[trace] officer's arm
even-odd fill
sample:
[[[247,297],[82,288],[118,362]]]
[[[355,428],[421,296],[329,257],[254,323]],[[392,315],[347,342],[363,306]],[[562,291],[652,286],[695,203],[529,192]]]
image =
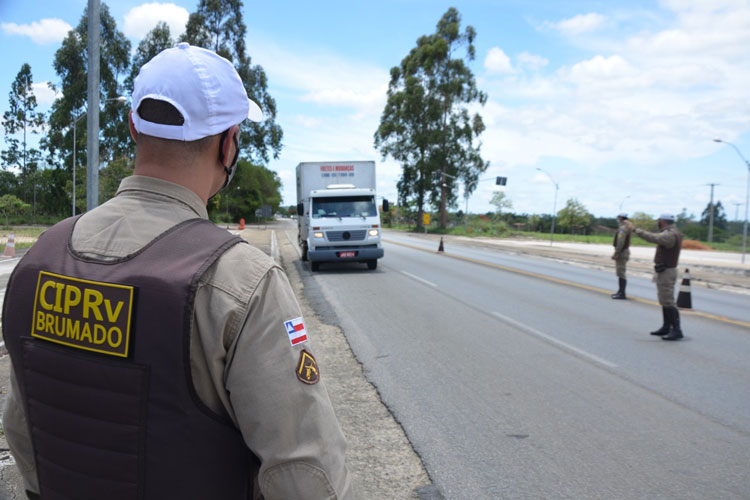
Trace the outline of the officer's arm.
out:
[[[285,274],[278,268],[272,268],[261,281],[252,299],[246,321],[230,353],[231,357],[227,364],[226,385],[237,421],[248,446],[261,461],[259,483],[265,500],[300,499],[342,499],[352,497],[351,486],[345,462],[346,444],[322,380],[312,384],[299,380],[310,375],[308,382],[314,381],[316,370],[325,376],[325,367],[311,366],[303,351],[314,356],[309,339],[311,332],[306,331],[308,340],[292,346],[285,322],[302,317],[301,311]]]
[[[39,489],[32,445],[26,417],[17,382],[13,370],[10,371],[10,388],[3,415],[3,427],[8,444],[23,479],[25,489],[33,494],[38,493]]]

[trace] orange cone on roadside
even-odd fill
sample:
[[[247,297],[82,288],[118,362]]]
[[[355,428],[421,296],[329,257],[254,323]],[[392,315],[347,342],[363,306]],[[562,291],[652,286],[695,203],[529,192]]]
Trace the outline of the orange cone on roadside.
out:
[[[12,233],[8,235],[8,237],[4,252],[4,256],[9,257],[15,257],[15,238],[13,233]]]
[[[438,252],[444,252],[444,250],[443,237],[441,237],[439,245]]]
[[[681,308],[691,309],[692,305],[690,285],[690,280],[689,269],[686,268],[680,288],[678,296],[676,305]]]
[[[245,222],[244,218],[241,218],[239,224],[239,230],[244,230],[245,228]]]

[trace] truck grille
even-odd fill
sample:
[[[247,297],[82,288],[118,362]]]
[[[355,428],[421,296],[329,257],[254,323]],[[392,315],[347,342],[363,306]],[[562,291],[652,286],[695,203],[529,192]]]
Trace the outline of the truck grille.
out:
[[[327,231],[326,233],[328,241],[332,242],[336,242],[357,241],[364,240],[366,235],[366,230],[353,230],[349,231]]]

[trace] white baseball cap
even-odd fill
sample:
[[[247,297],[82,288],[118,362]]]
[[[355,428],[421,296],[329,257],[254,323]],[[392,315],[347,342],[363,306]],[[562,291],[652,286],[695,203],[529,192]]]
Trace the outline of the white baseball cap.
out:
[[[182,42],[175,47],[162,51],[142,67],[134,83],[132,99],[132,118],[136,131],[150,136],[181,141],[192,141],[218,134],[247,119],[257,122],[263,120],[263,113],[257,104],[249,99],[241,79],[231,62],[211,51]],[[182,114],[185,122],[181,125],[168,125],[149,122],[139,116],[137,111],[144,98],[165,101],[172,105]]]
[[[660,215],[659,218],[660,219],[667,221],[674,222],[675,218],[673,214],[669,213],[664,213]]]
[[[624,212],[622,212],[618,214],[617,217],[625,218],[626,219],[628,218],[628,214]]]

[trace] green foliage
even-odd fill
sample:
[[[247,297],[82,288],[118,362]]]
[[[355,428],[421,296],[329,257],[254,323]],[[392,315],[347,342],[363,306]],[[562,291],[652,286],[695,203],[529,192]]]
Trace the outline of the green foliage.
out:
[[[245,39],[247,30],[242,18],[242,0],[201,0],[196,11],[189,16],[185,32],[179,41],[186,41],[192,45],[207,48],[214,51],[233,62],[244,84],[249,97],[259,104],[264,113],[264,121],[257,123],[247,120],[243,122],[240,143],[243,152],[253,163],[268,164],[270,151],[277,159],[281,150],[283,133],[281,127],[275,122],[276,114],[276,102],[267,91],[267,77],[262,67],[258,65],[253,66],[250,58],[246,53]]]
[[[142,66],[162,51],[175,45],[174,40],[172,39],[169,27],[165,22],[160,21],[140,42],[132,59],[129,75],[124,82],[124,86],[128,92],[132,94],[134,82]]]
[[[481,159],[479,135],[486,129],[479,114],[470,115],[466,105],[477,102],[483,105],[486,101],[486,95],[477,89],[474,76],[467,64],[476,55],[473,43],[476,33],[471,26],[460,32],[460,16],[456,8],[450,8],[438,22],[436,33],[419,37],[417,44],[398,66],[392,68],[387,101],[382,114],[380,124],[374,135],[374,144],[384,158],[391,156],[402,165],[402,175],[397,184],[400,206],[415,206],[419,213],[416,226],[420,228],[425,201],[440,209],[440,227],[446,227],[446,207],[455,205],[459,179],[469,186],[469,193],[475,188],[478,177],[490,164]],[[465,58],[455,58],[455,54],[463,46],[466,51]],[[438,178],[431,177],[434,172],[442,173]]]
[[[60,90],[63,95],[52,104],[49,120],[49,131],[42,144],[48,155],[48,162],[71,173],[73,144],[73,121],[86,113],[88,71],[88,16],[85,10],[78,26],[69,32],[56,53],[53,65],[62,83]],[[100,156],[102,162],[106,163],[120,156],[132,156],[134,152],[127,121],[127,107],[118,101],[107,101],[123,94],[119,81],[129,67],[131,44],[122,32],[118,29],[106,3],[100,5],[101,33],[100,60],[100,84],[102,109],[99,119],[101,129]],[[76,130],[76,150],[80,164],[86,164],[87,128],[83,117]]]
[[[37,149],[27,147],[27,134],[36,134],[40,132],[45,123],[43,114],[36,111],[37,103],[32,87],[33,79],[30,64],[23,64],[11,86],[11,90],[9,94],[9,109],[3,113],[3,125],[5,132],[5,140],[9,147],[1,155],[4,169],[11,167],[16,168],[20,171],[19,194],[24,200],[28,200],[30,188],[29,177],[37,168],[41,155]],[[21,141],[13,135],[22,134]]]
[[[121,182],[124,178],[133,174],[134,162],[127,158],[122,157],[112,161],[105,167],[101,170],[99,178],[99,204],[103,203],[115,196]]]
[[[500,215],[504,209],[508,209],[512,208],[512,202],[507,196],[505,192],[501,191],[495,191],[489,203],[496,207],[496,211],[497,215]]]
[[[7,195],[0,196],[0,212],[5,218],[5,223],[7,227],[9,224],[9,217],[12,215],[17,215],[28,211],[31,207],[30,205],[25,203],[14,195],[5,194]]]
[[[586,234],[590,231],[593,218],[592,214],[588,212],[584,205],[574,198],[572,198],[566,201],[566,206],[558,212],[558,223],[562,231],[579,234]]]
[[[713,205],[713,225],[714,229],[718,228],[723,229],[727,229],[727,219],[721,201],[719,201]],[[710,222],[710,218],[712,210],[711,203],[708,203],[702,214],[700,223],[704,225],[708,226]]]
[[[243,217],[247,222],[255,219],[255,210],[260,209],[264,205],[270,205],[273,213],[277,211],[281,201],[281,182],[276,173],[262,166],[254,165],[242,158],[238,163],[237,172],[232,182],[225,190],[215,197],[209,205],[209,214],[213,220],[222,219],[236,221]]]
[[[658,230],[657,221],[650,215],[643,212],[636,212],[630,216],[629,219],[635,226],[639,228],[647,231],[654,232]]]

